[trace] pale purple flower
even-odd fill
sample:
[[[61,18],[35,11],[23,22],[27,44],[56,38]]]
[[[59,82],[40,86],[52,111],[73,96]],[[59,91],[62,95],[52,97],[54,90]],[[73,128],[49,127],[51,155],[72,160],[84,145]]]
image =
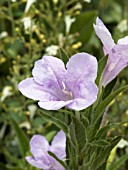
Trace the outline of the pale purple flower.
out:
[[[103,44],[103,46],[104,54],[107,55],[108,53],[108,59],[107,64],[104,71],[102,76],[101,83],[104,87],[119,74],[120,71],[128,65],[128,36],[125,37],[118,40],[117,44],[115,44],[109,31],[100,19],[97,16],[96,22],[96,26],[94,23],[94,28],[97,35],[100,39]]]
[[[64,160],[66,157],[66,137],[63,131],[62,130],[58,132],[56,136],[54,136],[53,140],[50,146],[49,144],[45,137],[44,137],[40,135],[34,135],[31,140],[30,143],[31,152],[33,156],[27,156],[26,159],[30,164],[38,168],[45,170],[64,170],[64,167],[57,161],[51,156],[48,153],[48,151],[50,151],[56,155],[60,160]]]
[[[56,110],[61,108],[65,106],[71,109],[77,110],[81,110],[86,108],[95,102],[97,98],[98,89],[95,83],[94,82],[96,78],[97,74],[97,61],[95,57],[86,53],[79,53],[72,56],[67,63],[66,66],[67,69],[65,69],[64,63],[59,59],[55,57],[49,56],[45,56],[41,59],[37,61],[36,62],[32,72],[33,77],[29,78],[26,79],[21,82],[18,87],[22,94],[29,98],[36,100],[39,100],[38,105],[42,108],[46,109],[47,110]]]

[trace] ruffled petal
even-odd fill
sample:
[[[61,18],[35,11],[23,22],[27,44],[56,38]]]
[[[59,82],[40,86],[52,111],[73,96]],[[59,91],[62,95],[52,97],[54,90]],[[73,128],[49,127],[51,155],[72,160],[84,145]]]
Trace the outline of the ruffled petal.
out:
[[[118,40],[117,44],[122,45],[128,45],[128,36],[125,36],[125,37]]]
[[[37,159],[45,155],[49,149],[49,147],[50,147],[48,142],[45,137],[44,137],[40,135],[34,135],[31,140],[30,142],[31,152],[33,155],[35,159]]]
[[[97,17],[96,22],[96,26],[94,23],[94,28],[97,35],[100,39],[104,46],[104,49],[106,54],[109,53],[109,52],[114,46],[115,45],[114,40],[113,40],[111,35],[109,31],[100,19]]]
[[[70,103],[67,107],[71,109],[77,110],[79,110],[77,111],[82,110],[93,104],[96,100],[97,99],[98,89],[95,83],[91,82],[87,80],[86,82],[83,80],[84,81],[80,80],[76,85],[74,89],[73,96],[74,94],[74,99],[72,103]]]
[[[26,159],[28,163],[35,167],[42,169],[49,169],[50,166],[47,165],[43,163],[44,162],[40,159],[36,160],[31,156],[27,156]]]
[[[35,65],[32,72],[34,78],[36,82],[42,85],[47,86],[47,84],[51,83],[55,85],[53,86],[58,89],[60,89],[62,84],[61,85],[61,81],[64,77],[65,71],[65,67],[63,62],[59,59],[55,57],[49,56],[44,56],[42,59],[35,62]]]
[[[33,78],[28,78],[24,80],[19,83],[18,87],[21,93],[25,96],[34,100],[40,100],[44,101],[51,100],[57,100],[58,95],[55,90],[50,90],[39,84],[35,82]]]
[[[69,60],[66,66],[67,68],[66,78],[66,82],[65,83],[69,90],[72,91],[72,90],[79,79],[85,79],[85,82],[87,78],[90,81],[95,81],[97,74],[97,61],[95,57],[86,53],[79,53],[74,55],[69,59]]]
[[[115,45],[115,46],[111,51],[109,55],[108,61],[105,69],[103,73],[102,80],[101,78],[101,83],[104,87],[119,74],[121,70],[123,70],[128,64],[128,45]]]
[[[44,170],[44,167],[48,167],[49,169],[49,166],[53,163],[52,159],[47,152],[49,149],[50,151],[50,147],[48,142],[45,137],[44,137],[40,135],[34,135],[31,140],[30,143],[31,153],[33,154],[33,158],[28,157],[30,158],[28,159],[27,159],[33,166],[38,165],[35,167],[39,166],[43,166],[43,168]]]
[[[47,102],[43,101],[45,102],[42,101],[38,102],[38,105],[42,108],[48,110],[57,110],[67,105],[73,101],[71,100],[67,101],[45,101]]]
[[[66,136],[65,134],[62,130],[58,132],[56,136],[55,135],[51,144],[51,151],[60,159],[64,159],[66,156]]]

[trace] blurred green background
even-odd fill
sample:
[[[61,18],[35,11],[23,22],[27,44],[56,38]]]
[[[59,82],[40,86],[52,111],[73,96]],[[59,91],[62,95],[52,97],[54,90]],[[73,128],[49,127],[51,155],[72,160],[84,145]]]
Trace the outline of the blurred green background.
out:
[[[52,55],[59,58],[59,47],[62,47],[71,57],[74,53],[81,52],[87,52],[97,57],[98,60],[103,57],[102,44],[96,36],[93,28],[93,24],[97,16],[101,18],[112,34],[115,42],[120,38],[128,35],[128,0],[59,0],[0,0],[0,170],[35,170],[36,168],[31,167],[25,160],[25,155],[30,155],[29,148],[29,141],[32,136],[37,133],[45,136],[49,142],[58,130],[53,124],[44,120],[38,115],[37,110],[38,109],[37,102],[26,98],[19,92],[17,86],[20,81],[31,76],[31,71],[35,61],[39,59],[44,55]],[[128,170],[128,122],[117,128],[110,131],[109,135],[121,135],[123,139],[113,151],[108,161],[108,170]],[[112,102],[107,111],[106,121],[108,120],[112,122],[119,122],[128,120],[128,93],[121,94]],[[128,68],[126,68],[119,75],[116,87],[128,84]],[[56,116],[62,116],[55,113],[50,113]]]

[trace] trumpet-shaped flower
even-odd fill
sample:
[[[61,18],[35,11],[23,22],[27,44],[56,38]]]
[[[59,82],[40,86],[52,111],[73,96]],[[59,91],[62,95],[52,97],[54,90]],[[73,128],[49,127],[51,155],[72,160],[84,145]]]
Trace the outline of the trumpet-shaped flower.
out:
[[[127,36],[123,38],[118,40],[117,44],[115,44],[109,31],[101,20],[97,17],[96,22],[96,26],[94,23],[94,28],[97,35],[100,39],[103,44],[103,46],[104,54],[107,55],[108,53],[108,59],[107,64],[103,73],[101,82],[103,86],[105,86],[118,75],[120,71],[128,65],[128,36]]]
[[[31,140],[30,142],[30,146],[31,152],[33,155],[34,156],[27,156],[26,159],[30,164],[38,168],[40,168],[46,170],[64,170],[64,167],[51,156],[48,153],[48,151],[50,151],[56,155],[60,160],[62,160],[66,158],[66,137],[63,131],[62,130],[58,132],[56,136],[54,136],[53,140],[50,146],[49,144],[45,137],[44,137],[40,135],[34,135]]]
[[[97,97],[98,89],[95,83],[94,82],[96,78],[97,74],[97,61],[95,57],[86,53],[79,53],[72,56],[67,63],[66,66],[66,70],[64,64],[60,59],[50,56],[45,56],[41,59],[37,61],[36,62],[32,72],[33,77],[29,78],[26,79],[21,82],[18,87],[22,94],[29,98],[40,101],[38,103],[41,108],[43,108],[47,110],[56,110],[61,108],[65,106],[71,109],[77,110],[81,110],[86,108],[95,102]]]

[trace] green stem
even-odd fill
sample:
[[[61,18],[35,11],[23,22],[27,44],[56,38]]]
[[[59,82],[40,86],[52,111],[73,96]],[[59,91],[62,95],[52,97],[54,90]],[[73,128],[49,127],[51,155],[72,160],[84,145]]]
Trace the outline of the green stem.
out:
[[[76,118],[79,120],[80,120],[80,112],[79,111],[75,111]]]

